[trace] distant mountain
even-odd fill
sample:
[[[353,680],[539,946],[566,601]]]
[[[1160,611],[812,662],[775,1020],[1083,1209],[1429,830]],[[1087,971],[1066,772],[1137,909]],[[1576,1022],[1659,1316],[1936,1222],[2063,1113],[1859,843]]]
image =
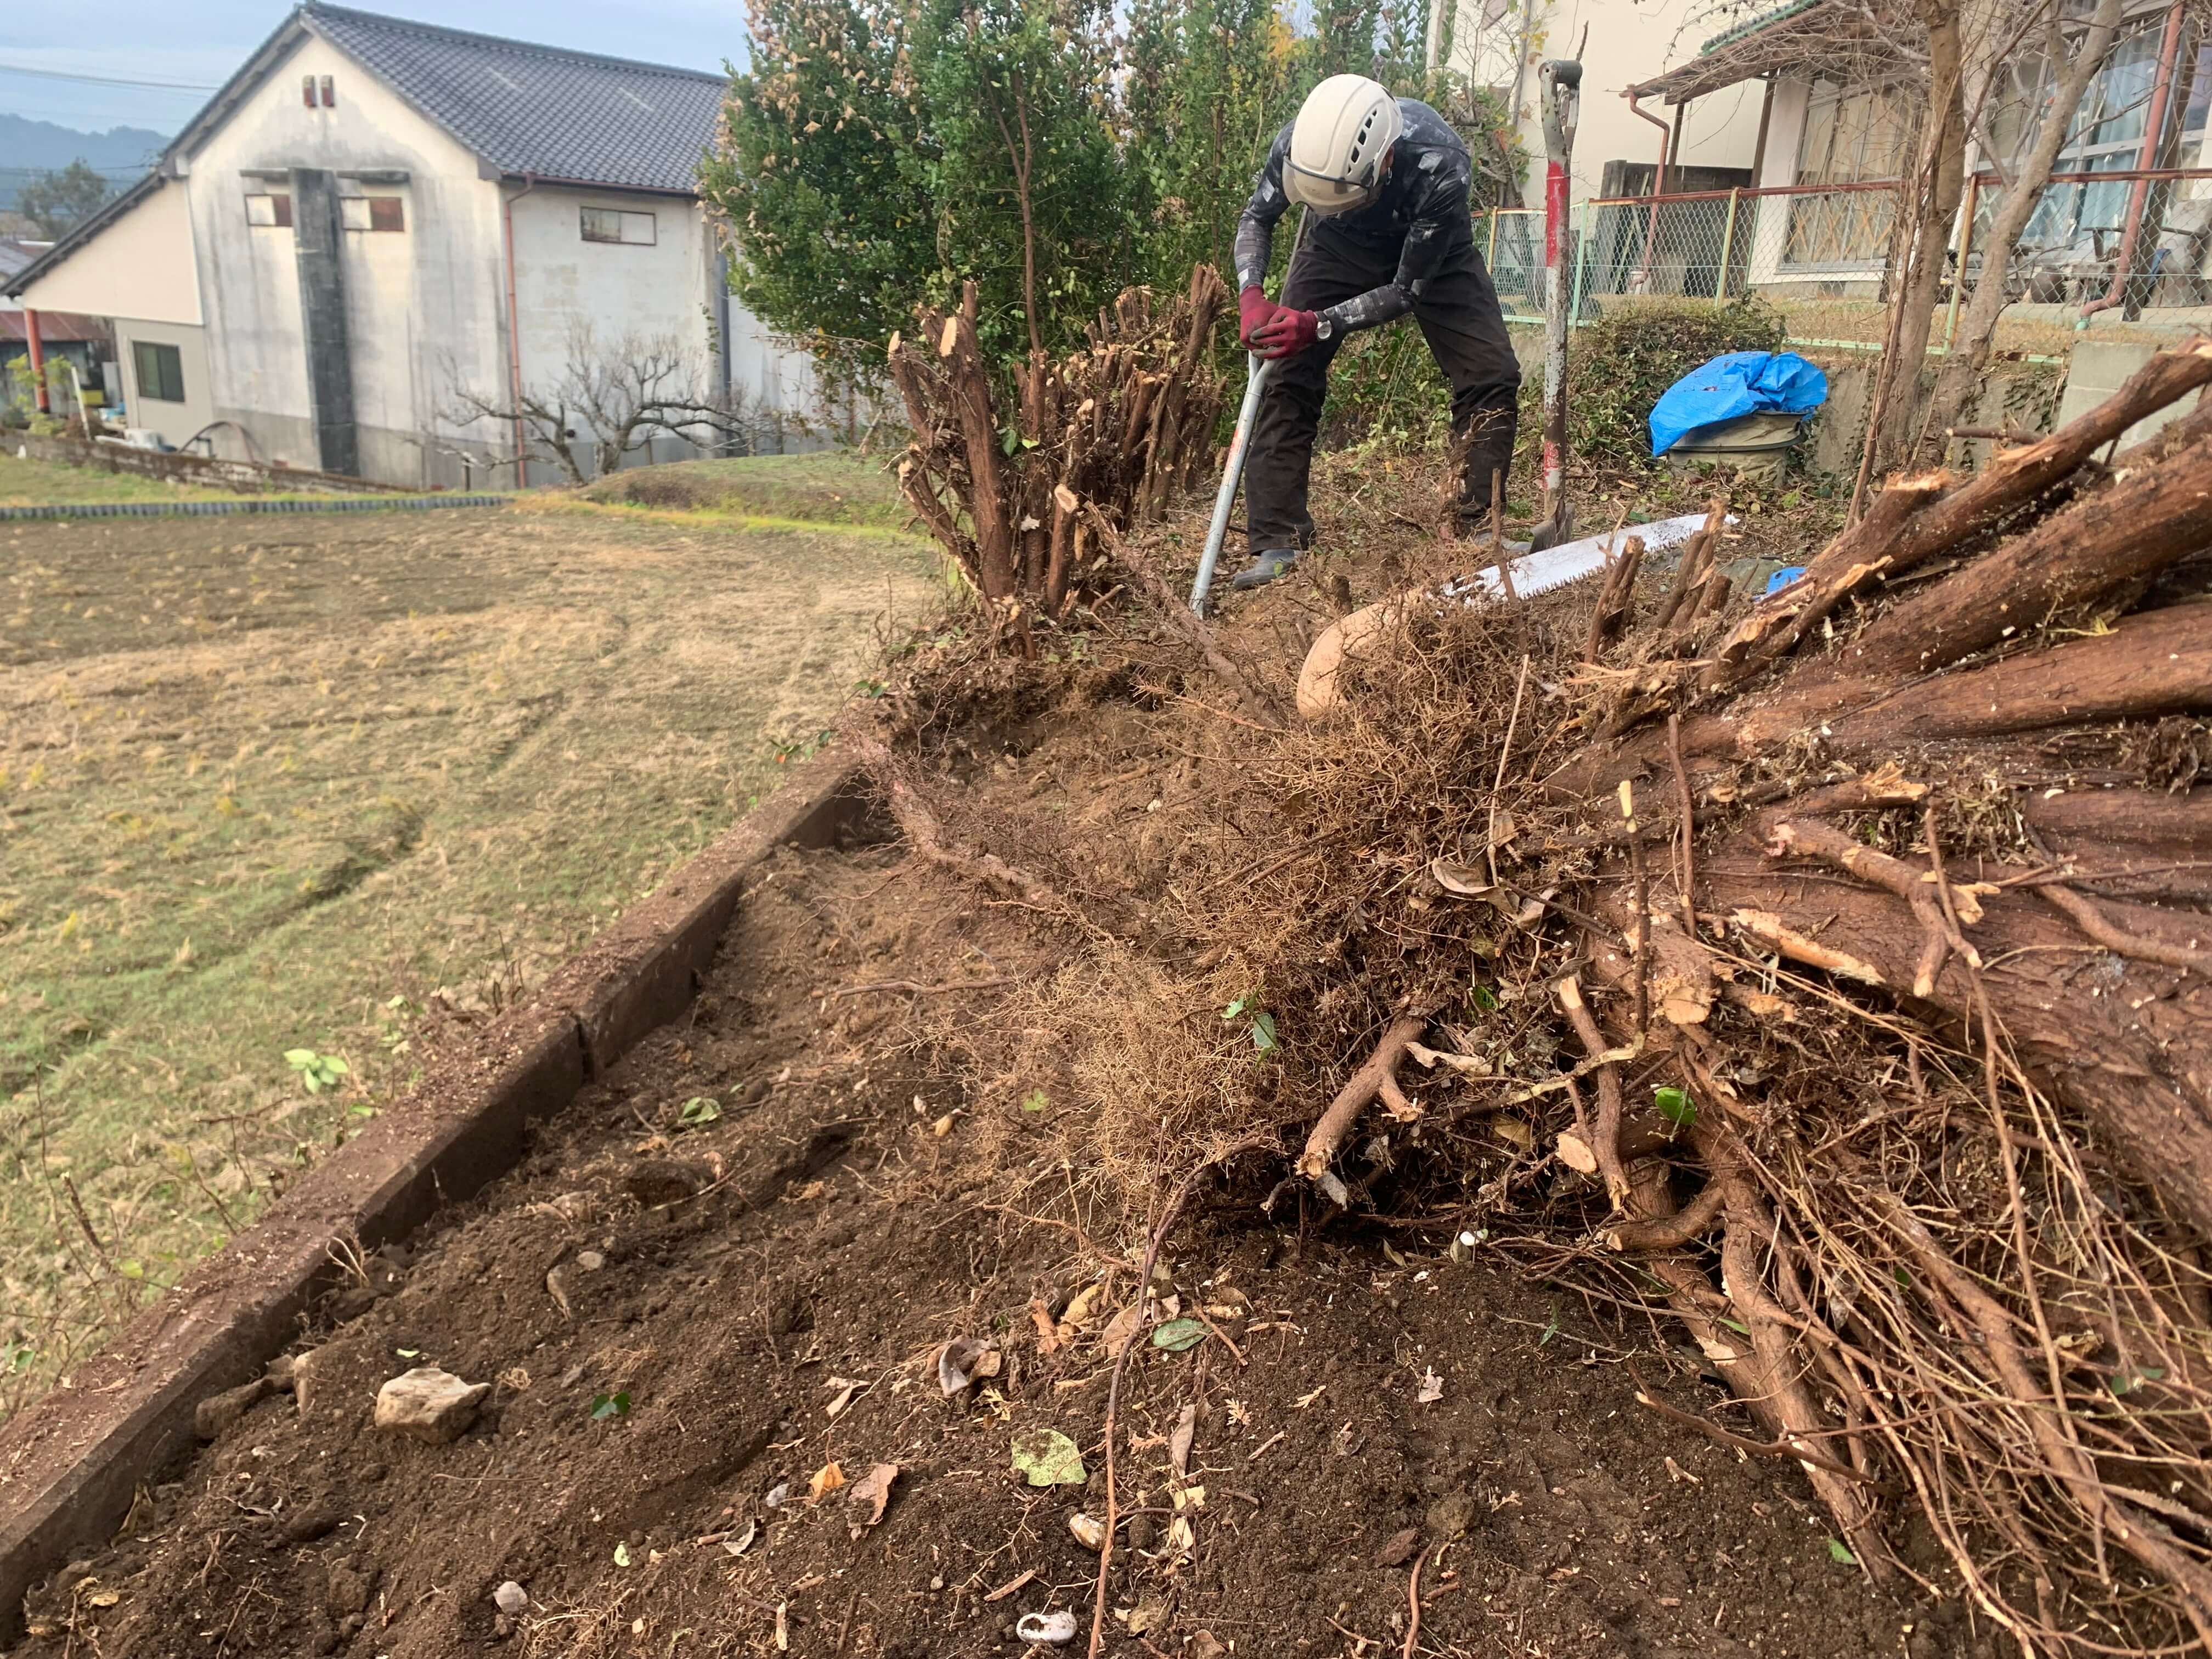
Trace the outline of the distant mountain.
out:
[[[84,132],[49,122],[0,112],[0,209],[12,208],[17,191],[33,173],[63,167],[80,157],[122,186],[149,168],[169,137],[149,129],[118,125],[104,132]]]

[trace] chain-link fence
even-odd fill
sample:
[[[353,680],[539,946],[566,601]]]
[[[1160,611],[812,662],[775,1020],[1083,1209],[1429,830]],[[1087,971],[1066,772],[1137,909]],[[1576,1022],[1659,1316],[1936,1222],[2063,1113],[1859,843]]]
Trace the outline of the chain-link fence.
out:
[[[1898,191],[1893,180],[1836,185],[1690,192],[1590,200],[1576,208],[1563,255],[1578,325],[1650,296],[1723,301],[1755,294],[1781,310],[1794,343],[1877,348],[1884,339]],[[2012,349],[2064,351],[2089,306],[2155,335],[2212,327],[2212,168],[2061,173],[2047,187],[2005,276],[2008,300],[2000,344]],[[1510,208],[1479,215],[1475,229],[1510,321],[1537,323],[1543,314],[1542,214]],[[1940,290],[1931,339],[1947,345],[1982,270],[1982,249],[2001,190],[1993,179],[1972,179]]]

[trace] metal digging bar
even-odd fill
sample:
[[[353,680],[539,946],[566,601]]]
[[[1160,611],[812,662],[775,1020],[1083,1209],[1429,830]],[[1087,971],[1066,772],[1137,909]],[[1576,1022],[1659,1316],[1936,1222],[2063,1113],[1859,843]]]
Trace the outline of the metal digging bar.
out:
[[[1207,537],[1189,602],[1194,612],[1202,617],[1240,483],[1262,391],[1274,364],[1250,353],[1248,382],[1227,455]]]
[[[1544,518],[1532,533],[1531,547],[1538,551],[1565,540],[1571,534],[1571,515],[1565,499],[1566,380],[1568,334],[1573,296],[1570,294],[1565,247],[1568,226],[1570,164],[1577,116],[1582,65],[1578,60],[1545,60],[1539,70],[1547,159],[1545,242],[1546,282],[1545,422],[1541,466]]]
[[[1202,617],[1246,461],[1250,439],[1264,386],[1274,367],[1274,362],[1248,353],[1248,383],[1226,459],[1206,541],[1189,602],[1193,612]],[[1311,218],[1310,210],[1302,209],[1285,271],[1286,288],[1289,265],[1294,265],[1304,243]]]

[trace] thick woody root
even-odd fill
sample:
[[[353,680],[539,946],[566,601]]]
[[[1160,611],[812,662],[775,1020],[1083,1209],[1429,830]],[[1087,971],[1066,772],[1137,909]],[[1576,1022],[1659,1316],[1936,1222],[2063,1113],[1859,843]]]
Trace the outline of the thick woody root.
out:
[[[1895,483],[1794,589],[1732,617],[1705,607],[1708,556],[1692,545],[1648,625],[1610,583],[1574,631],[1587,667],[1571,678],[1583,750],[1537,726],[1548,773],[1498,811],[1490,783],[1457,787],[1461,824],[1503,816],[1509,839],[1472,858],[1462,830],[1445,921],[1424,906],[1424,944],[1451,937],[1449,906],[1492,906],[1524,932],[1480,952],[1471,972],[1516,996],[1485,1054],[1527,1055],[1527,1010],[1553,1009],[1579,1056],[1554,1093],[1470,1062],[1474,1103],[1532,1102],[1560,1169],[1590,1177],[1577,1206],[1540,1163],[1462,1184],[1457,1215],[1521,1216],[1522,1253],[1556,1264],[1634,1263],[1622,1292],[1647,1301],[1654,1285],[1774,1448],[1797,1458],[1855,1556],[1879,1571],[1895,1504],[1915,1506],[1974,1602],[2030,1652],[2177,1650],[2212,1627],[2212,790],[2172,798],[2110,784],[2193,781],[2145,736],[2186,750],[2185,719],[2212,708],[2212,635],[2198,552],[2212,544],[2212,411],[2199,409],[2106,467],[2091,453],[2164,404],[2212,382],[2212,346],[2162,354],[2104,408],[1960,483],[1940,475]],[[1370,1059],[1333,1103],[1302,1176],[1357,1165],[1352,1117],[1384,1094]],[[1409,902],[1341,864],[1369,918]],[[1953,568],[1891,604],[1883,582],[1942,559]],[[1442,976],[1426,962],[1376,988],[1405,991]],[[1589,961],[1596,980],[1547,969],[1562,947]],[[1270,787],[1317,793],[1318,764]],[[1780,680],[1755,697],[1732,688],[1777,665]],[[1368,688],[1354,688],[1337,719],[1357,723]],[[1638,785],[1627,823],[1613,795],[1624,780]]]
[[[1043,879],[990,852],[961,848],[951,842],[937,815],[926,804],[905,769],[880,739],[865,736],[853,740],[859,757],[879,787],[904,840],[917,857],[959,877],[1042,912],[1071,918],[1080,915],[1077,908]]]
[[[1315,1125],[1295,1164],[1298,1174],[1316,1182],[1327,1179],[1329,1167],[1349,1130],[1364,1108],[1379,1098],[1395,1120],[1407,1123],[1419,1117],[1421,1109],[1403,1093],[1395,1074],[1410,1046],[1422,1035],[1426,1024],[1426,1015],[1410,1013],[1395,1018],[1363,1065],[1352,1074]]]

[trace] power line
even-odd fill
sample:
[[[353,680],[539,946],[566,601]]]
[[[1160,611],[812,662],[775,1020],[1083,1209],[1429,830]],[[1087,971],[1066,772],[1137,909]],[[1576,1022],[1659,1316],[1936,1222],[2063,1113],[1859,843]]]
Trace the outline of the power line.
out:
[[[219,89],[216,85],[105,76],[55,70],[10,64],[0,64],[0,72],[85,83],[140,88],[169,89],[207,93]]]

